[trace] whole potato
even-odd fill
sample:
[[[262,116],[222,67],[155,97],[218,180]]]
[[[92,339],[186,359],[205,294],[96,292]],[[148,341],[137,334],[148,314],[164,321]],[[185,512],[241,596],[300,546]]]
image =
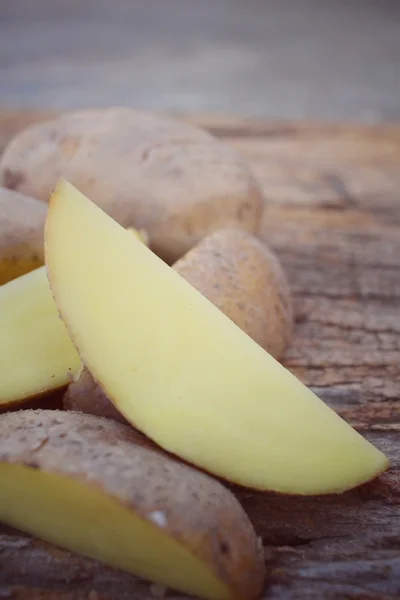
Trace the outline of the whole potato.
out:
[[[258,233],[263,207],[263,200],[260,188],[249,168],[235,150],[223,144],[207,132],[176,120],[126,108],[109,108],[66,113],[53,120],[32,126],[19,133],[9,144],[0,160],[0,182],[6,186],[47,202],[60,176],[64,176],[124,227],[144,228],[148,233],[151,248],[163,259],[171,264],[212,231],[226,227],[237,227],[253,233]]]
[[[206,237],[174,264],[173,268],[254,340],[278,360],[290,342],[292,332],[293,314],[290,290],[286,274],[277,257],[262,241],[242,230],[228,229],[217,231]]]
[[[8,189],[0,188],[0,286],[44,264],[44,245],[43,234],[47,211],[47,205],[34,199]]]

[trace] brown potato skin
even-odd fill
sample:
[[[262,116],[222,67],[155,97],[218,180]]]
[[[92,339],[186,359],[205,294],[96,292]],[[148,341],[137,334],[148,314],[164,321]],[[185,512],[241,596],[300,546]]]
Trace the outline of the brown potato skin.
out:
[[[237,152],[205,131],[177,120],[127,108],[107,108],[65,113],[58,118],[29,127],[18,134],[10,141],[0,161],[0,183],[6,186],[47,202],[60,176],[65,177],[124,227],[144,228],[148,233],[151,247],[162,259],[171,264],[212,231],[225,227],[237,227],[256,234],[259,230],[264,203],[260,187],[247,165]]]
[[[88,369],[84,367],[76,380],[72,381],[69,385],[63,399],[63,405],[65,410],[76,411],[80,411],[84,413],[112,419],[128,425],[127,421],[119,412],[100,387],[95,381]]]
[[[212,566],[215,573],[232,589],[232,599],[249,600],[258,598],[263,586],[265,569],[256,534],[247,516],[233,494],[214,479],[152,447],[143,436],[131,428],[110,420],[80,413],[51,410],[29,410],[0,415],[0,462],[13,463],[77,479],[81,482],[96,487],[133,510],[140,517],[147,521],[153,511],[163,511],[167,524],[163,531],[184,545],[204,562]]]
[[[195,288],[218,308],[255,341],[274,357],[280,359],[291,340],[293,321],[293,313],[290,289],[286,274],[276,255],[259,239],[242,230],[224,229],[213,233],[202,240],[184,256],[174,264],[173,268]]]
[[[39,267],[44,264],[44,228],[47,212],[47,205],[35,199],[5,188],[0,188],[0,286]]]

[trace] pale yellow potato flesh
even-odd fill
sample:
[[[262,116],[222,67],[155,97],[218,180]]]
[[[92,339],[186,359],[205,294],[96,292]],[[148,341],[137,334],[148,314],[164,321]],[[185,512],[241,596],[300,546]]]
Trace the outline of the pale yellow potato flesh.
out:
[[[207,567],[182,546],[153,526],[140,518],[117,501],[107,496],[98,489],[84,485],[70,478],[42,472],[28,467],[12,464],[0,464],[0,520],[72,551],[101,561],[108,565],[133,573],[141,577],[211,600],[226,600],[233,597],[225,585],[214,576]]]
[[[178,274],[65,180],[61,180],[52,197],[45,230],[45,256],[52,289],[57,305],[83,361],[111,400],[124,417],[161,446],[212,473],[245,486],[294,494],[318,494],[338,492],[357,486],[373,478],[388,467],[388,459],[351,427]]]
[[[79,356],[70,339],[64,323],[60,318],[47,279],[45,267],[41,267],[0,287],[0,407],[9,406],[29,398],[34,398],[64,386],[68,384],[70,375],[79,369],[81,362]]]

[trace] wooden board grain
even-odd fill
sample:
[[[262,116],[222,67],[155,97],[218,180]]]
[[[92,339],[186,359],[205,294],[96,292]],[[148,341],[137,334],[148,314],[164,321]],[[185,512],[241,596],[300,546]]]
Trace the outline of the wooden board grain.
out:
[[[354,125],[275,123],[196,114],[185,120],[201,125],[239,149],[247,159],[264,186],[266,210],[262,234],[279,255],[288,273],[295,299],[296,325],[294,341],[283,363],[324,400],[389,456],[393,464],[389,472],[374,482],[339,496],[308,498],[283,497],[234,489],[264,541],[268,576],[264,600],[336,599],[392,599],[400,597],[400,126],[365,127]],[[0,598],[43,600],[117,600],[152,599],[157,592],[149,584],[10,530],[0,530]],[[0,152],[15,131],[55,113],[0,111]],[[171,592],[169,598],[180,597]]]

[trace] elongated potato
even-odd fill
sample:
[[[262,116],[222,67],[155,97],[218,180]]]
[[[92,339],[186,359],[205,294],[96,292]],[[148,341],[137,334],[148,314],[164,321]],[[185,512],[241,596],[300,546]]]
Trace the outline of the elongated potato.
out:
[[[33,196],[47,202],[54,187],[61,175],[65,176],[122,225],[143,228],[148,232],[151,248],[165,260],[171,264],[210,232],[223,227],[239,227],[254,233],[258,232],[263,208],[262,195],[258,184],[245,163],[237,153],[205,131],[176,120],[126,108],[109,108],[66,113],[59,118],[30,127],[18,134],[9,144],[0,161],[0,181],[3,185]]]
[[[285,273],[276,256],[260,240],[241,230],[220,230],[208,236],[174,264],[173,268],[202,294],[275,358],[280,358],[288,344],[292,333],[293,313],[289,287]],[[125,423],[124,418],[107,397],[103,390],[95,382],[86,367],[75,381],[70,384],[64,398],[64,405],[67,410],[75,410],[112,418]]]
[[[0,415],[0,519],[6,523],[70,550],[173,588],[211,600],[251,600],[257,598],[263,586],[264,566],[256,535],[247,516],[234,496],[218,482],[148,446],[147,440],[130,428],[118,423],[89,415],[59,411],[21,411]]]
[[[52,196],[45,231],[45,257],[51,286],[57,306],[83,362],[115,406],[129,422],[166,450],[214,474],[248,487],[295,494],[317,494],[339,492],[358,486],[386,470],[390,464],[385,455],[366,440],[176,272],[70,184],[62,180]]]
[[[4,188],[0,188],[0,286],[44,264],[44,243],[43,234],[47,211],[47,205],[34,199]]]

